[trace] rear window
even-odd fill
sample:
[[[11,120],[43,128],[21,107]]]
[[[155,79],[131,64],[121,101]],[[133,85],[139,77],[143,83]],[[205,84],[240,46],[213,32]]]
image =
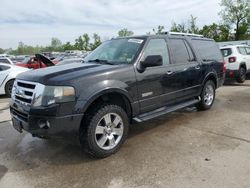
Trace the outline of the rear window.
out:
[[[223,57],[228,57],[228,56],[232,55],[232,49],[231,48],[227,48],[225,49],[221,49],[221,50]]]
[[[206,40],[192,39],[193,45],[195,49],[200,55],[203,61],[211,61],[209,60],[223,61],[223,58],[218,46],[213,40]]]
[[[243,47],[239,47],[237,48],[239,53],[243,55],[247,55],[246,49]]]
[[[246,47],[245,50],[246,48],[247,55],[250,55],[250,47]]]

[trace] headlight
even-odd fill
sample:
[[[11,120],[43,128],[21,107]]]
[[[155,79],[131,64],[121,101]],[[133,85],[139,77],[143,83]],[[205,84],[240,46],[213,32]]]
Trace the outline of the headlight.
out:
[[[33,106],[46,106],[57,103],[61,103],[73,101],[75,100],[75,91],[73,87],[67,86],[45,86],[35,95]]]

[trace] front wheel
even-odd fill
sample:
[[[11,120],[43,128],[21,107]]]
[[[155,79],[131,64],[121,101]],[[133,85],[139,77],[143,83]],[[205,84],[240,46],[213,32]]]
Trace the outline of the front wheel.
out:
[[[208,80],[205,84],[202,91],[201,96],[200,95],[201,101],[195,106],[200,110],[207,110],[211,108],[213,104],[215,97],[215,85],[213,81],[212,80]]]
[[[86,120],[82,126],[80,130],[80,142],[84,150],[89,154],[97,158],[102,158],[110,156],[118,151],[125,140],[127,136],[128,130],[128,118],[126,113],[120,106],[108,104],[109,105],[104,105],[94,110],[87,115]]]
[[[5,86],[5,92],[8,97],[11,97],[12,89],[14,84],[14,80],[11,80],[7,82]]]

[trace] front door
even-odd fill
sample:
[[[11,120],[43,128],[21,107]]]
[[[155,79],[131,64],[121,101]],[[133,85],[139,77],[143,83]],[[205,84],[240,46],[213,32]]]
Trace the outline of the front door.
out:
[[[172,94],[175,88],[172,86],[177,85],[173,82],[176,82],[175,75],[171,73],[173,73],[173,68],[170,64],[170,59],[169,52],[165,38],[158,38],[156,39],[151,39],[147,42],[146,46],[143,51],[142,58],[141,56],[140,62],[145,60],[147,56],[152,55],[161,55],[163,59],[163,65],[155,67],[148,67],[145,71],[141,73],[136,70],[136,74],[138,93],[138,97],[140,105],[140,112],[143,113],[165,106],[169,104],[174,103],[175,96]]]

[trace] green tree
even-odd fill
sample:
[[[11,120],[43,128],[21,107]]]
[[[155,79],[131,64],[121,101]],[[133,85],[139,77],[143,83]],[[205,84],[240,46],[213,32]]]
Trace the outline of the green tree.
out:
[[[62,42],[57,38],[52,38],[51,41],[51,47],[52,51],[60,51],[62,47]]]
[[[222,0],[221,3],[221,5],[223,8],[221,12],[219,14],[222,18],[224,23],[229,25],[235,29],[235,40],[240,40],[247,32],[249,28],[250,6],[250,1],[248,0]]]
[[[127,29],[128,28],[124,28],[119,31],[118,32],[118,36],[121,37],[131,36],[134,35],[134,32]]]
[[[74,46],[76,50],[82,50],[89,51],[90,49],[90,38],[88,34],[87,33],[83,34],[84,35],[78,37],[75,41],[75,45]]]
[[[164,26],[160,25],[155,29],[154,27],[153,30],[154,34],[158,35],[163,33],[163,32],[165,28]]]
[[[101,43],[101,38],[98,34],[94,33],[93,36],[94,43],[92,44],[91,45],[91,49],[89,50],[93,50],[97,48]]]
[[[214,23],[210,25],[207,25],[203,26],[203,28],[198,32],[201,34],[205,36],[205,37],[212,38],[216,41],[218,42],[221,41],[225,41],[230,40],[230,30],[229,26],[225,25],[219,25],[215,23]]]
[[[199,29],[196,22],[197,22],[197,17],[195,17],[192,15],[190,15],[190,20],[188,20],[189,27],[188,32],[190,33],[194,33],[195,34],[199,33]]]
[[[0,54],[6,53],[5,52],[5,50],[1,48],[0,49]]]
[[[170,31],[174,32],[178,32],[187,33],[188,31],[186,28],[186,26],[184,22],[180,24],[178,24],[175,22],[173,22],[171,27]]]
[[[65,42],[67,43],[63,44],[63,47],[62,47],[64,51],[69,50],[74,50],[75,49],[73,45],[72,46],[70,42]]]

